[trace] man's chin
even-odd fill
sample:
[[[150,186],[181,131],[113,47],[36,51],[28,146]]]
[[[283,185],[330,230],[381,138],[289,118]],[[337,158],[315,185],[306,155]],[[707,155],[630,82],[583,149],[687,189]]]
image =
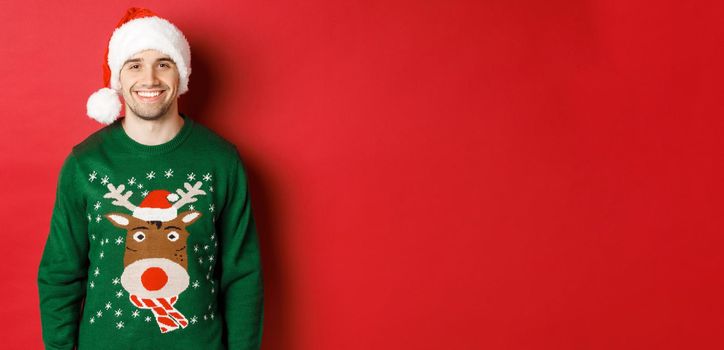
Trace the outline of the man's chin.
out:
[[[138,110],[134,108],[130,108],[133,113],[140,118],[144,120],[149,121],[157,120],[161,118],[168,112],[169,108],[163,108],[155,110],[150,111],[146,111]]]
[[[161,118],[164,114],[160,112],[162,111],[154,112],[149,112],[145,113],[141,112],[137,112],[133,111],[139,118],[147,120],[151,120]]]
[[[163,115],[164,114],[151,115],[147,115],[136,113],[135,113],[138,117],[144,120],[148,121],[160,119]]]

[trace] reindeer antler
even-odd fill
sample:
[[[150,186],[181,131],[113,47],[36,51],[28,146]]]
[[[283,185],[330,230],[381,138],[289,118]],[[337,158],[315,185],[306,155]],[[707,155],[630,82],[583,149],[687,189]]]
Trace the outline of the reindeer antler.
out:
[[[136,206],[131,203],[128,199],[132,194],[134,192],[128,191],[124,196],[123,191],[126,185],[120,184],[116,189],[110,182],[107,186],[109,192],[103,195],[104,198],[109,198],[114,199],[113,204],[118,206],[122,206],[132,211],[136,210]]]
[[[186,188],[187,192],[185,192],[181,189],[177,189],[176,191],[180,197],[180,199],[172,204],[172,206],[178,209],[182,206],[188,203],[192,203],[198,200],[193,196],[204,194],[206,194],[206,192],[200,189],[202,182],[198,181],[192,186],[188,183],[184,183],[184,187]]]

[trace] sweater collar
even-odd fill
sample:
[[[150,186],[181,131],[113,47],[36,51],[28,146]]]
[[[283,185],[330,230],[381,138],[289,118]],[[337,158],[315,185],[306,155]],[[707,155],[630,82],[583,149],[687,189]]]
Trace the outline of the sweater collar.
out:
[[[148,145],[142,144],[132,139],[125,131],[121,123],[121,118],[116,119],[110,126],[109,130],[110,136],[115,143],[119,144],[124,148],[133,152],[144,154],[163,154],[172,151],[182,144],[188,137],[193,128],[194,121],[183,113],[179,113],[184,120],[184,124],[177,134],[170,140],[164,143],[157,145]]]

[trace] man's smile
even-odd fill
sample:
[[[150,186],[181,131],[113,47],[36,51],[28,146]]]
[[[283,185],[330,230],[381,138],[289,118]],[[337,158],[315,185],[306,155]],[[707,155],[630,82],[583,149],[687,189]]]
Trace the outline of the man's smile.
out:
[[[138,100],[144,103],[154,103],[162,99],[165,95],[165,90],[150,90],[146,91],[140,90],[136,90],[138,91],[134,91],[134,94]]]

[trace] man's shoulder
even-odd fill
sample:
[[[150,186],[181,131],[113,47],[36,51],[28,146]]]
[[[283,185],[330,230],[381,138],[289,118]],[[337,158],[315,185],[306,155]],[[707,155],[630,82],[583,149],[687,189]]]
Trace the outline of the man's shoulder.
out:
[[[198,142],[200,142],[209,149],[220,153],[216,156],[225,156],[234,157],[238,156],[235,144],[208,127],[198,122],[194,122],[195,127],[193,133]]]
[[[104,142],[105,136],[113,125],[107,125],[102,128],[97,130],[86,137],[81,141],[73,146],[71,152],[75,157],[79,157],[93,152],[99,149]]]

